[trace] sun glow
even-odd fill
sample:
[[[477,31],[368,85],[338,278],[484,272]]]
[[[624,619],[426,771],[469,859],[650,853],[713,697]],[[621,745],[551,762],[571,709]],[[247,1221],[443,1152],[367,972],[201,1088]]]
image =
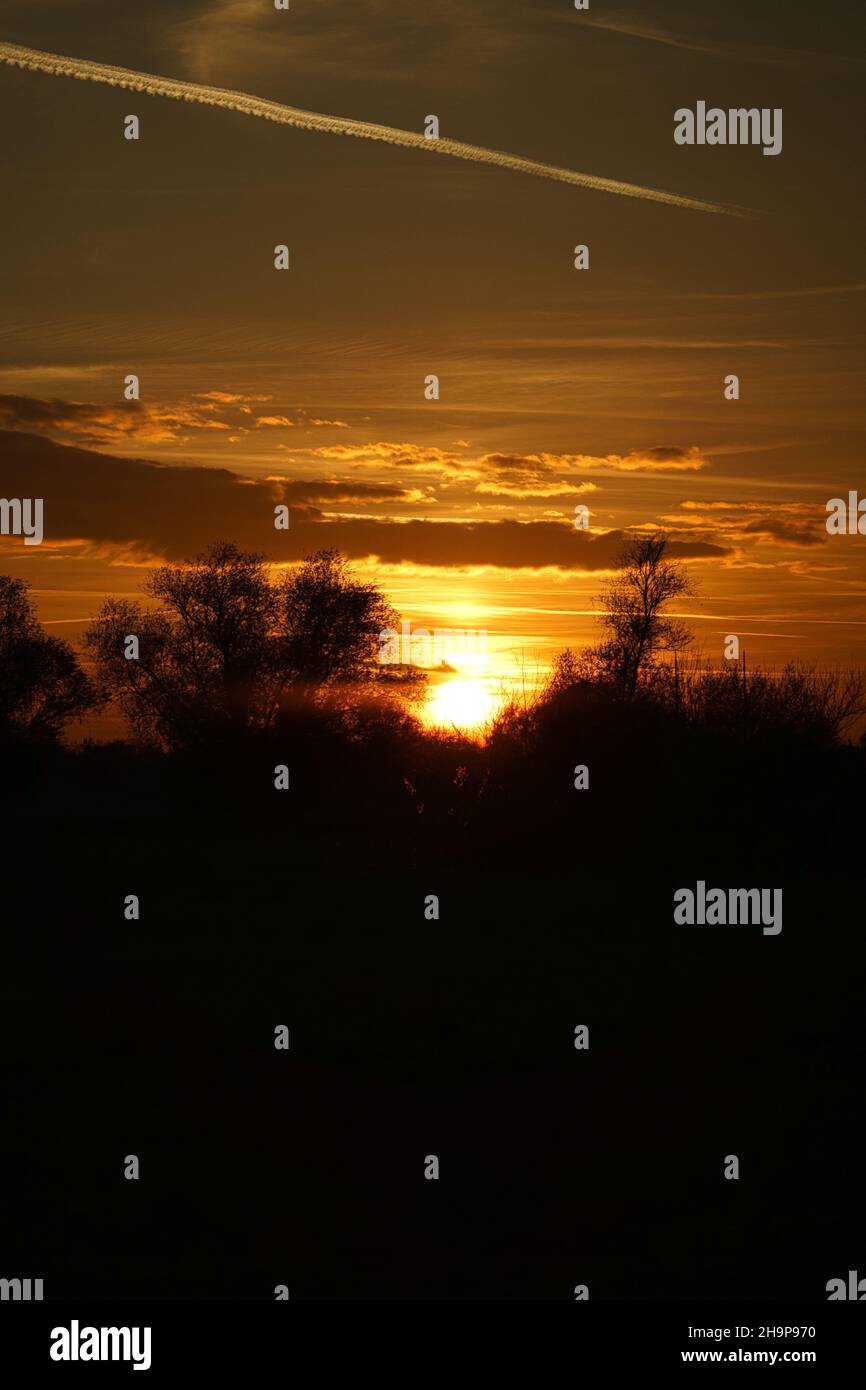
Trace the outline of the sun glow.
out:
[[[457,677],[441,681],[431,688],[422,715],[423,722],[430,727],[456,728],[462,732],[476,734],[497,713],[503,702],[501,683],[494,677]]]

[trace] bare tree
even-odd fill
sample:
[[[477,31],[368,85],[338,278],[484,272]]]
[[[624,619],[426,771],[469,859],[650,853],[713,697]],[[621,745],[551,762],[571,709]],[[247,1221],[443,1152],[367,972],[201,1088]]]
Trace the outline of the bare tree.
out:
[[[693,591],[684,567],[666,557],[668,537],[662,533],[636,536],[627,543],[618,557],[618,573],[606,586],[598,600],[604,612],[599,619],[607,635],[594,653],[601,666],[627,697],[632,697],[661,652],[679,653],[691,643],[692,635],[684,623],[667,615],[664,610],[670,602]]]

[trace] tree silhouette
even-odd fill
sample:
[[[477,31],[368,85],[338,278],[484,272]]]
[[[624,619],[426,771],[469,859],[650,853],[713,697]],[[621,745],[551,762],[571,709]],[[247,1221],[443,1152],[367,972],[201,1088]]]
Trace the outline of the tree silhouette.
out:
[[[78,716],[95,703],[96,693],[67,643],[45,634],[38,621],[24,581],[0,575],[0,732],[2,736],[56,739],[67,721]]]
[[[280,589],[280,604],[286,656],[295,683],[316,689],[346,683],[366,683],[379,678],[380,634],[397,623],[398,617],[375,585],[362,583],[354,579],[344,558],[335,550],[322,550],[305,560],[304,564],[285,578]]]
[[[269,730],[292,702],[313,702],[338,686],[377,683],[382,669],[377,662],[380,632],[395,622],[395,615],[375,586],[356,581],[337,551],[321,551],[308,558],[293,572],[272,583],[264,557],[242,552],[230,542],[221,542],[185,566],[167,565],[155,570],[144,590],[159,608],[109,598],[84,637],[106,692],[118,701],[138,737],[179,748],[209,738]],[[130,635],[138,638],[138,659],[127,657]]]
[[[662,533],[635,537],[627,543],[618,557],[618,573],[605,587],[599,600],[604,610],[600,619],[606,635],[594,654],[600,665],[624,694],[630,699],[662,651],[678,653],[691,643],[692,635],[684,623],[665,614],[663,610],[670,601],[693,591],[684,566],[665,557],[669,539]]]

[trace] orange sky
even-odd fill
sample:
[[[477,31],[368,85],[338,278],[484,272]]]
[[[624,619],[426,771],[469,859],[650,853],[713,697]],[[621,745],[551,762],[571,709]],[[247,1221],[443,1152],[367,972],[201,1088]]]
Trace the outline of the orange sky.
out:
[[[236,115],[2,67],[0,116],[7,139],[0,373],[0,496],[44,496],[47,538],[39,548],[0,536],[0,568],[33,584],[43,620],[73,640],[104,594],[136,592],[147,565],[192,554],[223,535],[286,562],[323,545],[339,545],[414,624],[486,628],[492,675],[546,662],[557,649],[592,637],[590,609],[625,531],[663,525],[698,582],[689,610],[702,649],[716,658],[726,633],[737,633],[753,661],[862,662],[866,629],[866,536],[827,536],[826,501],[865,488],[861,239],[863,70],[850,54],[863,18],[829,4],[815,51],[814,6],[800,2],[698,15],[682,0],[660,4],[639,25],[622,5],[584,15],[553,3],[444,2],[428,15],[394,0],[273,12],[241,0],[150,5],[145,15],[107,5],[22,7],[0,1],[0,37],[12,42],[246,91],[318,110],[418,130],[433,111],[446,135],[539,160],[759,211],[748,221],[603,194],[382,145],[275,127]],[[697,101],[784,109],[785,149],[774,159],[753,148],[676,147],[672,112]],[[274,533],[273,503],[287,500],[292,530]],[[140,114],[141,141],[122,139],[123,115]],[[126,373],[140,375],[141,402],[123,401]],[[292,270],[274,271],[273,246],[290,245]],[[590,270],[573,269],[574,244],[590,246]],[[723,399],[727,374],[740,376],[741,400]],[[575,505],[590,507],[590,530],[574,529]],[[440,377],[440,400],[423,399],[427,374]]]

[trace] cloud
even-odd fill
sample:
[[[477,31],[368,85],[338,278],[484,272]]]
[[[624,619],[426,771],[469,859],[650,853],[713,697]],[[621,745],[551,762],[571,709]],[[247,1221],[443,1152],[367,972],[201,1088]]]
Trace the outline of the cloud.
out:
[[[667,297],[684,300],[723,301],[794,299],[858,294],[866,291],[866,282],[854,282],[849,284],[757,290],[713,291],[704,292],[692,290],[685,292],[673,292]]]
[[[510,497],[525,500],[540,499],[597,490],[597,485],[587,481],[576,483],[561,477],[555,478],[551,476],[560,466],[559,456],[540,454],[530,455],[494,453],[482,456],[477,462],[477,471],[471,467],[464,470],[464,476],[471,477],[474,471],[491,475],[476,483],[474,490],[479,495]]]
[[[599,456],[580,453],[555,453],[543,452],[527,454],[492,452],[474,458],[449,450],[403,442],[376,441],[357,445],[333,444],[293,453],[359,466],[439,473],[477,482],[479,492],[490,492],[494,483],[520,489],[536,485],[549,486],[552,473],[585,472],[637,472],[658,473],[695,472],[707,467],[708,461],[698,447],[660,446],[618,454]]]
[[[240,437],[251,429],[322,426],[347,427],[347,422],[311,417],[301,408],[294,419],[284,414],[253,415],[252,406],[273,400],[271,395],[247,394],[215,390],[204,393],[195,393],[187,400],[151,404],[140,400],[107,403],[73,402],[57,398],[47,399],[0,393],[0,427],[37,431],[90,446],[118,443],[130,439],[152,444],[175,441],[185,442],[197,431],[228,432]]]
[[[479,467],[501,476],[509,475],[518,479],[535,480],[552,471],[574,470],[604,472],[664,472],[699,471],[708,464],[698,447],[661,446],[630,452],[624,455],[613,454],[602,456],[579,454],[557,454],[543,453],[522,455],[494,453],[483,455],[478,461]]]
[[[624,13],[617,16],[586,16],[583,21],[587,26],[666,46],[695,52],[733,62],[798,69],[807,68],[813,73],[817,67],[839,68],[853,65],[860,66],[861,60],[856,56],[821,53],[813,49],[805,50],[786,49],[772,46],[706,38],[696,35],[679,34],[649,24],[641,17]]]
[[[504,14],[498,0],[473,0],[472,45],[465,42],[465,0],[438,0],[418,43],[420,11],[407,12],[404,0],[353,0],[351,5],[331,6],[323,24],[316,8],[293,4],[284,29],[277,28],[284,16],[277,16],[259,0],[209,0],[172,27],[171,37],[187,69],[198,81],[225,81],[228,74],[260,79],[263,73],[321,79],[414,85],[431,67],[448,73],[450,87],[458,76],[468,77],[476,86],[488,65],[498,65],[507,54],[524,49],[532,33],[532,15]]]
[[[12,378],[35,382],[62,379],[66,380],[77,379],[89,379],[110,374],[112,368],[107,365],[44,364],[37,366],[20,367],[3,366],[0,370],[0,379],[6,380]]]
[[[308,457],[361,467],[390,468],[411,471],[417,470],[432,471],[457,468],[461,462],[460,456],[451,451],[432,446],[421,446],[406,442],[389,442],[379,441],[358,445],[343,445],[337,444],[321,446],[302,451],[298,450],[292,451],[299,454],[303,451]]]
[[[555,567],[565,570],[590,572],[611,568],[627,533],[618,530],[599,535],[583,531],[564,521],[410,521],[326,515],[315,503],[339,500],[385,501],[380,485],[331,482],[254,481],[222,468],[171,467],[64,446],[34,435],[0,431],[0,495],[43,497],[46,547],[80,541],[105,552],[175,559],[189,558],[220,538],[229,538],[276,561],[294,561],[321,548],[335,547],[352,559],[374,557],[384,563],[405,563],[435,566]],[[671,553],[681,558],[723,557],[728,553],[723,546],[694,537],[675,541]],[[291,500],[289,531],[275,531],[274,505]]]
[[[267,394],[248,394],[228,392],[219,390],[213,390],[206,392],[194,393],[194,398],[224,404],[245,403],[259,403],[271,401],[274,396]]]
[[[339,502],[386,503],[419,501],[423,495],[415,490],[408,490],[396,485],[355,480],[324,480],[308,479],[292,481],[273,476],[265,481],[280,487],[283,501],[288,502],[335,504]]]
[[[557,352],[571,354],[577,349],[598,352],[623,352],[632,354],[639,350],[670,351],[690,355],[698,351],[765,350],[791,350],[794,344],[787,338],[748,338],[741,336],[726,338],[689,338],[682,334],[677,336],[639,335],[630,328],[628,332],[617,336],[584,335],[578,337],[571,335],[523,337],[516,336],[500,339],[499,347],[534,353]],[[798,346],[826,346],[832,344],[832,339],[798,339]],[[688,294],[681,297],[688,299],[712,297]],[[679,298],[678,294],[669,294],[665,298]]]
[[[762,543],[801,546],[823,545],[827,541],[826,523],[826,512],[822,513],[814,522],[798,523],[782,518],[767,517],[760,519],[754,519],[743,525],[740,533],[743,538],[753,538]]]
[[[479,495],[499,497],[509,497],[525,501],[536,499],[542,500],[557,496],[572,496],[583,493],[598,491],[597,485],[586,481],[578,483],[563,480],[549,483],[510,483],[506,481],[498,482],[494,481],[479,483],[474,490]]]
[[[113,404],[100,404],[0,394],[0,426],[21,428],[74,438],[85,444],[117,443],[130,437],[154,444],[181,438],[190,430],[225,431],[230,430],[230,425],[213,417],[214,405],[174,404],[159,406],[147,405],[138,400]]]
[[[826,509],[823,505],[800,502],[773,503],[761,502],[732,502],[720,501],[702,502],[687,499],[680,504],[681,512],[663,516],[662,521],[671,534],[688,534],[706,539],[732,541],[760,545],[806,547],[823,545],[828,539],[826,528]]]

